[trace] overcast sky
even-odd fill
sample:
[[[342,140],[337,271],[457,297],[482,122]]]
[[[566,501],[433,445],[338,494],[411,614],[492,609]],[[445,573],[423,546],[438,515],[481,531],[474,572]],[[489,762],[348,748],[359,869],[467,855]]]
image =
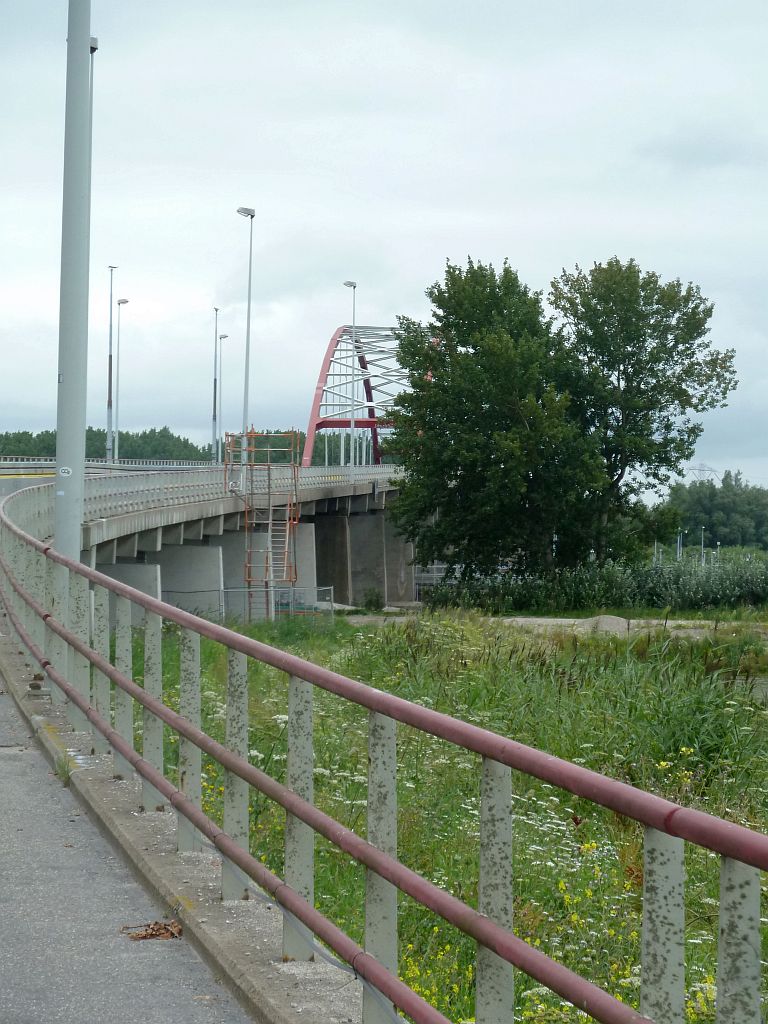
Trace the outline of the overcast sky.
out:
[[[711,336],[717,347],[735,347],[740,385],[727,410],[709,414],[694,462],[742,470],[752,482],[768,485],[765,404],[768,353],[765,340],[768,135],[766,130],[768,7],[764,0],[631,2],[619,0],[313,0],[162,0],[93,0],[91,33],[97,37],[94,115],[88,423],[105,426],[110,264],[117,264],[114,298],[127,298],[122,325],[120,424],[125,430],[165,425],[202,443],[209,438],[215,304],[221,307],[219,331],[226,334],[223,381],[224,427],[236,430],[241,413],[249,223],[234,212],[239,205],[255,207],[251,409],[256,427],[305,427],[323,352],[335,327],[350,320],[350,294],[341,281],[357,279],[358,323],[392,326],[398,314],[428,318],[424,289],[442,274],[445,260],[509,261],[527,284],[543,291],[562,268],[633,256],[643,268],[697,283],[715,305]],[[7,1],[0,36],[0,352],[3,358],[0,430],[41,429],[55,424],[67,0]]]

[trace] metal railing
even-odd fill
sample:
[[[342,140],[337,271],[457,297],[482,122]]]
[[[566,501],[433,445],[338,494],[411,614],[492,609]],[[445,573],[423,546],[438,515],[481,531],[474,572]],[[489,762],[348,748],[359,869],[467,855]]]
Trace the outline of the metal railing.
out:
[[[0,595],[17,633],[53,684],[54,699],[66,699],[73,726],[91,728],[97,751],[112,749],[120,775],[135,769],[143,780],[145,806],[164,798],[178,811],[178,849],[197,850],[202,834],[222,853],[222,898],[242,896],[241,870],[291,913],[284,922],[284,956],[307,960],[312,953],[305,927],[321,939],[394,1005],[420,1024],[448,1024],[447,1019],[397,978],[397,891],[403,892],[477,941],[476,1012],[477,1024],[507,1024],[514,1019],[513,965],[603,1024],[681,1024],[685,1021],[684,842],[712,850],[721,857],[720,936],[717,975],[717,1024],[760,1024],[760,870],[768,870],[768,836],[673,803],[499,735],[378,690],[170,606],[67,559],[30,534],[43,516],[35,514],[32,490],[7,498],[0,507]],[[639,1012],[517,937],[512,930],[512,770],[543,781],[639,822],[644,828],[642,974]],[[478,906],[473,909],[397,860],[397,771],[396,722],[456,745],[482,758]],[[367,840],[339,823],[313,805],[313,691],[317,687],[367,710],[369,716]],[[248,762],[248,660],[270,666],[288,675],[289,700],[287,776],[284,786]],[[365,941],[363,949],[314,908],[314,834],[323,836],[367,869]],[[200,731],[200,642],[203,637],[228,649],[226,746]],[[248,850],[248,798],[251,787],[285,809],[285,880],[278,879]],[[163,705],[162,653],[164,621],[178,625],[181,657],[179,714]],[[202,812],[201,759],[203,752],[226,770],[222,829]],[[133,683],[131,607],[143,610],[144,687]],[[179,788],[165,778],[162,741],[163,724],[179,736]],[[382,1024],[389,1014],[365,992],[363,1024]],[[133,749],[133,702],[143,708],[143,755]],[[110,660],[110,598],[114,606],[114,660]]]
[[[124,459],[108,460],[104,458],[85,458],[86,467],[102,467],[110,469],[130,469],[137,467],[142,469],[155,468],[159,469],[176,468],[210,467],[210,460],[201,461],[161,459]],[[56,457],[0,455],[0,467],[7,466],[17,466],[27,468],[56,468]]]
[[[363,465],[359,466],[325,466],[299,467],[299,474],[308,484],[343,483],[353,480],[385,480],[399,476],[403,469],[396,465]],[[164,459],[122,459],[110,461],[100,458],[88,458],[84,461],[87,467],[149,471],[168,470],[204,470],[216,473],[221,480],[224,465],[203,461],[168,460]],[[56,468],[56,458],[0,455],[0,467],[7,466],[26,468]],[[272,472],[290,468],[278,465],[271,466]],[[239,469],[238,465],[230,465],[230,473]]]

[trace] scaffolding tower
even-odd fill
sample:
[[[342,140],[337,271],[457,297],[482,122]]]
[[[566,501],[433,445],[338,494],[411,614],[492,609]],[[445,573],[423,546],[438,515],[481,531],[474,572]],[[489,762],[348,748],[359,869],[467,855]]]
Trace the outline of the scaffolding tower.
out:
[[[224,463],[225,487],[229,493],[237,495],[243,503],[245,544],[243,577],[246,593],[248,622],[257,617],[274,618],[279,609],[276,592],[294,587],[297,579],[295,547],[295,532],[298,519],[298,480],[299,434],[293,431],[279,433],[257,432],[252,429],[246,433],[227,433]]]

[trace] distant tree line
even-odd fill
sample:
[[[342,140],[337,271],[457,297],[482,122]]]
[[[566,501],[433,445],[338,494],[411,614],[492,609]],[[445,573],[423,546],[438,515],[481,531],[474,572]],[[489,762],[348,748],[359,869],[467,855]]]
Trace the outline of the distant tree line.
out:
[[[660,508],[667,518],[677,523],[679,529],[690,535],[685,546],[699,543],[700,531],[704,526],[706,547],[714,548],[718,542],[723,547],[755,547],[768,550],[768,489],[746,483],[739,472],[726,471],[719,484],[711,480],[694,481],[687,484],[677,483],[670,488],[668,499]]]
[[[210,459],[210,446],[200,447],[189,440],[174,433],[167,427],[148,429],[136,432],[119,431],[119,458],[132,459],[157,459],[197,461]],[[0,456],[56,457],[56,430],[44,430],[37,433],[22,431],[0,433]],[[86,458],[104,458],[106,450],[106,430],[102,428],[86,427]]]
[[[188,439],[172,432],[168,426],[137,431],[120,431],[118,451],[121,459],[153,460],[206,461],[211,459],[210,445],[198,446]],[[45,457],[55,458],[56,453],[56,430],[44,430],[39,432],[19,431],[0,433],[0,456]],[[292,457],[300,464],[306,435],[303,431],[266,430],[259,432],[252,446],[263,453],[263,460],[275,463],[287,463]],[[104,458],[106,450],[106,430],[102,428],[86,427],[86,458]],[[329,463],[338,465],[340,456],[338,434],[331,434],[329,438]],[[324,440],[321,435],[315,443],[312,465],[322,465],[325,460]],[[295,434],[297,441],[292,450],[284,435]]]

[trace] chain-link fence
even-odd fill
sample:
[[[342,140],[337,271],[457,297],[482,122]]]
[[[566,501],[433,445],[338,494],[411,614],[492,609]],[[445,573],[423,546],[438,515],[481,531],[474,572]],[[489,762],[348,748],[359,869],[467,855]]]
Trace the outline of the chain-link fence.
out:
[[[256,585],[250,588],[226,588],[218,590],[194,590],[182,591],[167,589],[162,591],[162,599],[168,603],[211,619],[222,622],[241,622],[258,621],[290,616],[334,616],[333,587],[305,587]]]

